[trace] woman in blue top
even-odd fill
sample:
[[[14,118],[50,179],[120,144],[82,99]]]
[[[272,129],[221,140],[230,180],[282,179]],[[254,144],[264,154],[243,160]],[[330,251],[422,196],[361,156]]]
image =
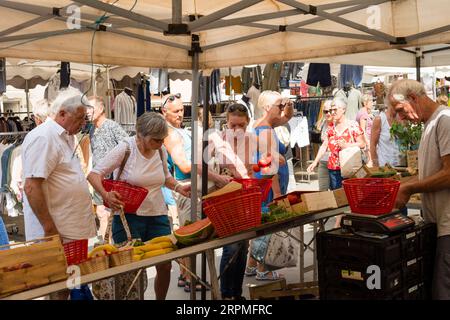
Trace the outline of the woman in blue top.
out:
[[[274,128],[288,122],[293,115],[293,103],[288,99],[283,99],[279,93],[274,91],[263,91],[259,98],[257,108],[262,109],[263,117],[257,120],[254,125],[254,129],[258,138],[258,144],[257,159],[258,161],[270,154],[272,160],[268,174],[274,174],[272,182],[272,189],[262,208],[263,212],[269,212],[267,205],[275,198],[285,194],[287,190],[289,179],[289,173],[287,164],[284,156],[287,150],[285,146],[279,140],[275,132]],[[275,271],[267,271],[264,262],[264,258],[270,238],[270,235],[255,239],[251,243],[250,255],[246,270],[246,275],[256,275],[256,280],[270,280],[279,279],[280,275]],[[260,178],[268,172],[261,172],[255,173],[255,178]]]

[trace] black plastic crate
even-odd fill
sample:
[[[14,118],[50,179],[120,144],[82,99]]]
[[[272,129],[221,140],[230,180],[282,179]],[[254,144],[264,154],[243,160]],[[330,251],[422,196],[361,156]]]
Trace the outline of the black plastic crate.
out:
[[[325,232],[322,232],[317,235],[317,255],[318,261],[337,261],[353,263],[362,263],[375,264],[381,266],[391,265],[400,261],[402,253],[402,245],[400,237],[391,237],[384,239],[378,239],[364,238],[345,231],[339,228]]]
[[[319,233],[317,237],[317,253],[318,261],[333,261],[362,263],[373,264],[380,266],[380,268],[387,268],[403,261],[413,259],[423,255],[428,252],[432,252],[436,240],[433,231],[433,225],[420,225],[409,231],[395,235],[382,239],[376,239],[359,236],[341,229],[341,228]]]
[[[424,282],[423,282],[408,286],[404,289],[403,295],[403,299],[406,300],[426,300],[431,299],[430,292],[431,294],[431,292]]]
[[[415,283],[419,281],[422,281],[426,283],[431,285],[432,278],[433,274],[434,260],[434,256],[428,255],[423,256],[404,261],[402,264],[403,276],[403,282],[407,285]]]
[[[370,277],[372,276],[372,272],[368,272],[368,267],[371,266],[366,264],[344,263],[333,262],[331,263],[323,263],[319,265],[319,289],[321,292],[323,288],[334,287],[345,289],[349,291],[361,293],[371,297],[382,296],[402,289],[404,280],[403,267],[400,263],[394,267],[386,269],[380,269],[380,288],[371,290],[368,285],[368,282],[371,283]]]

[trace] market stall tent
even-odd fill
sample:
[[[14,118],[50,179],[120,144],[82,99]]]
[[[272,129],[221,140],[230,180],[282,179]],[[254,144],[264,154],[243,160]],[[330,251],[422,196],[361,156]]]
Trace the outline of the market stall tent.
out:
[[[114,5],[104,2],[92,0],[79,0],[74,2],[80,9],[80,29],[68,29],[77,27],[76,10],[71,1],[41,0],[37,5],[35,1],[0,1],[0,15],[6,18],[0,20],[0,56],[103,64],[192,69],[192,60],[188,53],[193,47],[191,35],[199,35],[199,65],[201,69],[280,61],[294,61],[403,47],[413,47],[450,42],[450,18],[445,10],[448,0],[435,0],[431,6],[428,0],[399,0],[395,1],[379,0],[349,1],[311,0],[307,1],[283,0],[275,1],[245,0],[241,1],[225,0],[219,2],[206,0],[189,1],[173,0],[121,0]],[[188,22],[189,15],[201,18]],[[99,22],[103,22],[103,27],[98,27]]]
[[[193,70],[193,89],[199,86],[198,70],[261,63],[284,61],[297,61],[359,53],[446,43],[450,42],[450,17],[447,12],[448,0],[435,0],[431,6],[429,0],[333,0],[240,0],[223,0],[219,1],[203,0],[124,0],[118,1],[74,0],[41,0],[38,5],[32,0],[2,1],[0,5],[0,56],[19,58],[149,67],[160,67]],[[192,165],[192,212],[196,212],[197,166]],[[198,104],[197,90],[193,90],[192,105]],[[193,141],[197,141],[198,131],[193,121]],[[192,158],[196,156],[197,143],[193,143]],[[197,108],[193,108],[192,120],[196,119]],[[203,184],[207,184],[207,175],[203,175]]]

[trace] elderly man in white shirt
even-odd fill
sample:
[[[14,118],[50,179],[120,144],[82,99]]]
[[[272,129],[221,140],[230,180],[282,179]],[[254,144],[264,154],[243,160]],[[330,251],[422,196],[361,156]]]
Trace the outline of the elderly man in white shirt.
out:
[[[89,238],[96,236],[96,228],[88,185],[75,152],[76,144],[75,136],[85,124],[87,101],[77,89],[69,88],[60,92],[51,107],[52,118],[48,118],[44,123],[30,132],[24,140],[22,150],[23,167],[25,182],[24,189],[25,193],[24,208],[26,236],[27,240],[53,235],[60,235],[64,243],[74,240]]]

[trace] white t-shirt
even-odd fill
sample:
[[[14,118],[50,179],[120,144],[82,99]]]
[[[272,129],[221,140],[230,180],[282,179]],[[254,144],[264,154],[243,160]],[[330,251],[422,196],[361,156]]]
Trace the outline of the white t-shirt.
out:
[[[24,178],[43,178],[43,191],[50,214],[58,230],[63,238],[73,240],[90,238],[96,236],[96,229],[94,217],[92,210],[92,204],[87,181],[81,168],[80,161],[74,152],[75,148],[75,137],[68,134],[63,127],[48,117],[46,122],[31,131],[26,137],[22,146],[22,157]],[[43,229],[24,195],[24,208],[25,230],[27,241],[44,236]]]
[[[419,181],[435,174],[442,169],[442,162],[441,157],[445,156],[450,154],[450,109],[445,106],[440,106],[426,123],[422,136],[418,153]],[[450,235],[450,189],[444,189],[439,191],[423,193],[421,197],[423,207],[424,219],[428,222],[437,223],[438,237]]]
[[[136,142],[136,137],[130,137],[121,142],[104,157],[95,167],[92,172],[99,174],[103,177],[109,175],[114,171],[114,177],[116,177],[128,146],[130,149],[130,155],[125,165],[122,173],[119,179],[133,185],[145,188],[149,191],[146,197],[136,213],[140,216],[158,216],[167,214],[167,210],[161,188],[165,184],[165,180],[171,176],[163,162],[157,149],[152,157],[148,159],[143,156],[137,147]],[[167,162],[163,153],[163,161]]]

